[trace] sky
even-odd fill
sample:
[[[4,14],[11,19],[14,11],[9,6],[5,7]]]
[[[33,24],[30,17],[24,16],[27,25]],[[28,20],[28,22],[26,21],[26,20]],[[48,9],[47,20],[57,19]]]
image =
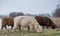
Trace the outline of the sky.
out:
[[[9,13],[14,12],[20,12],[33,14],[39,14],[43,13],[43,14],[47,13],[51,14],[56,8],[57,6],[60,2],[59,0],[0,0],[0,15],[9,15]]]

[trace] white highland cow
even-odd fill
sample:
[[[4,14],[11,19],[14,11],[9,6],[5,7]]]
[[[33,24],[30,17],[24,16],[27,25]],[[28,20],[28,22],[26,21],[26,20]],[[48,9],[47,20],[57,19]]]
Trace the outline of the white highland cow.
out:
[[[32,28],[37,32],[41,32],[42,30],[42,28],[38,23],[34,17],[30,16],[18,16],[14,18],[14,25],[13,29],[16,30],[16,28],[23,27],[28,27],[28,31]]]

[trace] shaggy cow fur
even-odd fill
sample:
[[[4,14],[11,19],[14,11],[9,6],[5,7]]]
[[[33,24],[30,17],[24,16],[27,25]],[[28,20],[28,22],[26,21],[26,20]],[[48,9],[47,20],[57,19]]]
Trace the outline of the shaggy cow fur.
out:
[[[16,30],[16,28],[20,27],[18,26],[23,27],[28,27],[28,32],[31,28],[35,28],[33,29],[37,32],[41,32],[39,31],[43,29],[41,29],[42,28],[38,23],[34,17],[30,16],[17,16],[19,17],[15,17],[14,20],[14,25],[13,29]],[[40,29],[39,28],[40,26]]]
[[[40,16],[36,16],[35,19],[38,21],[39,25],[43,26],[43,29],[46,25],[47,28],[50,27],[53,29],[55,29],[57,27],[51,19],[47,17]]]
[[[6,17],[2,17],[2,30],[4,26],[7,30],[6,25],[11,26],[12,29],[14,25],[14,19],[11,17],[10,17],[4,16]]]

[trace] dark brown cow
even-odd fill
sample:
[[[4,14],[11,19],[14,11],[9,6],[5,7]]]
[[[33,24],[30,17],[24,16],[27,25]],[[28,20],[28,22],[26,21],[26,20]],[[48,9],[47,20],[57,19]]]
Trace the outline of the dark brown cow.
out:
[[[11,17],[10,17],[4,16],[6,17],[2,17],[2,30],[4,26],[7,30],[6,25],[11,26],[11,29],[14,25],[14,19]]]
[[[47,17],[39,16],[37,16],[35,17],[39,24],[39,25],[43,26],[43,29],[46,25],[46,28],[51,27],[53,29],[55,29],[57,27],[51,19]]]

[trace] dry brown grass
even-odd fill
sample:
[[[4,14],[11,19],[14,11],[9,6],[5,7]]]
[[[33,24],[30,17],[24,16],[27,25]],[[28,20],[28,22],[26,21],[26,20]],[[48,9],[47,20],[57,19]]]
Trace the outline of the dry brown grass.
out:
[[[54,23],[59,27],[60,27],[60,17],[55,17],[51,18]]]

